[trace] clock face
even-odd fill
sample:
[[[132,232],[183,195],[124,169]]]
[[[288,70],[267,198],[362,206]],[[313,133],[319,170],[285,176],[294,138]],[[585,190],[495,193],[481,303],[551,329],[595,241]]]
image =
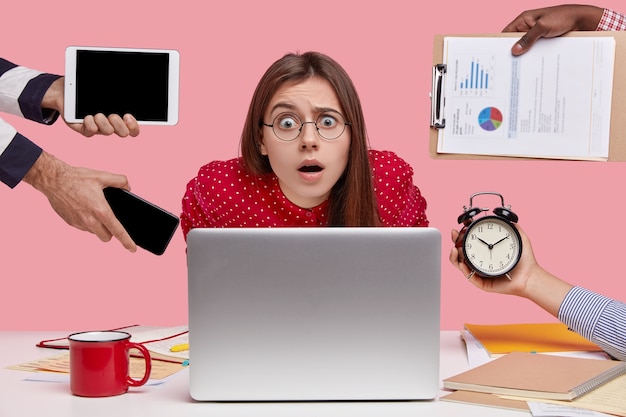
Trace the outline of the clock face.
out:
[[[466,263],[480,275],[487,277],[497,277],[505,274],[515,267],[521,255],[522,249],[521,239],[518,231],[513,225],[500,217],[492,216],[485,216],[470,224],[463,239],[463,252]]]

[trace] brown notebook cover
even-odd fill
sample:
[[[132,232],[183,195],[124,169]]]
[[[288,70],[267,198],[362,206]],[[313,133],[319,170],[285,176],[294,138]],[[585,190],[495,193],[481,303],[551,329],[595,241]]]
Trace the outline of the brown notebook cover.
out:
[[[455,391],[439,398],[442,401],[446,401],[483,406],[506,409],[524,411],[528,412],[530,411],[526,401],[506,399],[500,397],[493,394],[465,391]]]
[[[497,359],[444,380],[443,384],[446,389],[460,390],[526,397],[560,400],[571,400],[620,375],[626,373],[626,362],[606,360],[589,359],[522,352],[513,352]]]

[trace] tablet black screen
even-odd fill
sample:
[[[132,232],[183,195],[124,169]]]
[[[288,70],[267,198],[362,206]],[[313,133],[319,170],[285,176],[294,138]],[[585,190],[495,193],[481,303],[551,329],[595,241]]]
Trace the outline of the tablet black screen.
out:
[[[168,111],[168,85],[169,57],[167,53],[77,50],[76,60],[76,117],[81,119],[85,116],[100,113],[107,115],[115,113],[122,115],[130,112],[139,121],[167,121]]]

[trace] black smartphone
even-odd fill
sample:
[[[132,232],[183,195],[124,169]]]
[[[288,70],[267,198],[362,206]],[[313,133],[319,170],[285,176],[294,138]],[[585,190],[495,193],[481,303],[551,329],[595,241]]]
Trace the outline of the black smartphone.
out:
[[[119,188],[108,187],[103,190],[106,199],[111,207],[112,211],[136,244],[144,249],[157,255],[163,254],[179,224],[179,218],[159,207],[130,192]]]

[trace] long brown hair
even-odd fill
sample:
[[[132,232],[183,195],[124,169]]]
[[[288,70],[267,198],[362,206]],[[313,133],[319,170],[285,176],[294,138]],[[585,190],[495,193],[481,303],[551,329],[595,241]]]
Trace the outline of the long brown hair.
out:
[[[271,173],[272,169],[268,158],[261,153],[262,125],[265,112],[269,103],[277,90],[287,83],[298,84],[312,77],[318,77],[328,81],[336,93],[351,131],[351,141],[347,168],[332,189],[329,200],[328,226],[379,226],[378,210],[372,182],[372,173],[369,162],[368,151],[368,139],[361,104],[356,90],[349,76],[341,66],[331,58],[318,52],[307,52],[301,54],[291,53],[284,56],[271,65],[258,83],[251,101],[241,137],[241,153],[245,167],[254,174],[261,175]]]

